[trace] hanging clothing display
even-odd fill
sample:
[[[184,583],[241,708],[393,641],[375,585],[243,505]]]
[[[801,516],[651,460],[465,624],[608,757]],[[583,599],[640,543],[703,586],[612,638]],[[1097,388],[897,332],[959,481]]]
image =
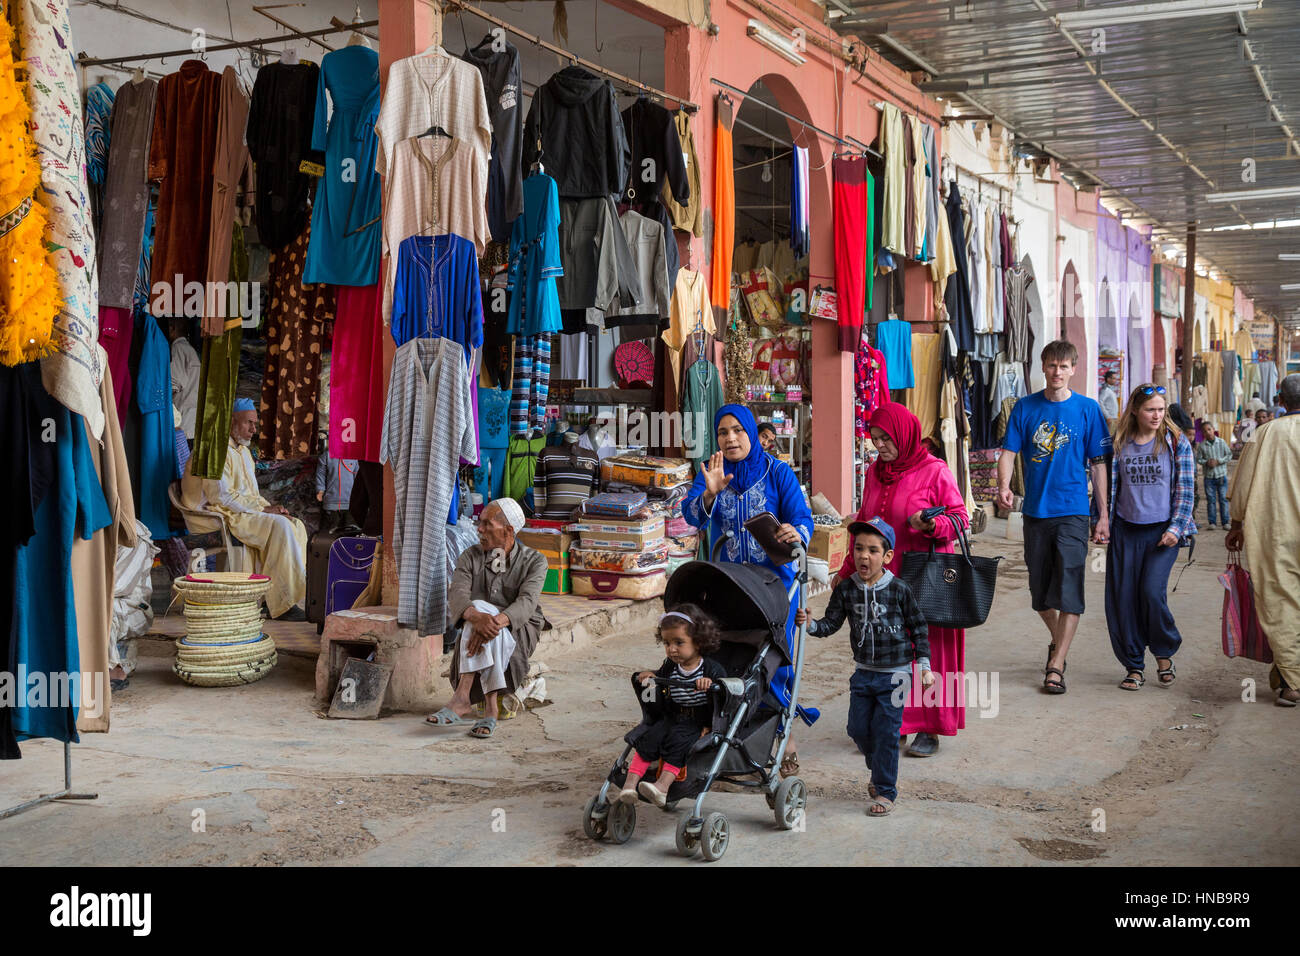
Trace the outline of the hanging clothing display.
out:
[[[481,494],[485,503],[501,497],[506,469],[506,452],[510,440],[509,419],[512,393],[508,389],[478,386],[477,426],[480,456],[479,465],[475,475],[475,490]]]
[[[792,147],[791,160],[791,176],[790,217],[791,226],[789,247],[792,255],[797,259],[809,254],[809,216],[808,199],[809,169],[808,149],[797,145]],[[786,275],[786,271],[778,270],[778,275]]]
[[[198,281],[207,275],[207,259],[213,187],[213,172],[221,97],[222,77],[200,60],[186,60],[177,72],[163,77],[158,86],[148,168],[149,178],[160,183],[155,219],[155,247],[153,255],[151,284],[172,284],[179,273],[182,282]]]
[[[531,336],[518,335],[515,342],[510,425],[512,435],[522,435],[534,428],[544,427],[548,399],[553,336],[548,332]]]
[[[99,307],[131,309],[150,192],[146,174],[155,99],[158,87],[155,81],[142,78],[123,83],[114,102],[111,140],[113,147],[109,152],[104,182],[103,205],[106,214],[98,240]],[[121,371],[115,368],[115,380],[120,383]],[[101,327],[101,343],[105,335]]]
[[[627,183],[631,161],[631,150],[612,83],[575,64],[556,73],[535,91],[525,124],[522,163],[524,170],[539,160],[556,183],[559,197],[567,199],[621,196]]]
[[[336,293],[336,310],[331,353],[329,437],[330,456],[340,460],[378,461],[384,402],[382,362],[377,360],[383,350],[383,329],[380,314],[381,293],[379,284],[368,286],[339,286]]]
[[[884,321],[876,326],[876,345],[886,360],[888,371],[888,388],[893,389],[906,389],[914,387],[915,381],[912,359],[912,331],[910,322],[895,319]]]
[[[170,370],[172,403],[180,415],[180,428],[186,438],[192,441],[194,437],[201,364],[198,354],[185,336],[179,336],[170,344]]]
[[[142,419],[139,437],[139,473],[140,489],[139,516],[148,528],[153,539],[159,541],[172,536],[168,518],[170,504],[167,491],[170,483],[181,476],[175,466],[172,393],[170,370],[171,358],[168,344],[154,317],[142,315],[142,346],[135,390],[136,401]]]
[[[510,437],[506,458],[505,476],[501,493],[503,497],[524,501],[532,495],[537,457],[546,444],[545,436],[530,437],[516,433]]]
[[[327,284],[304,285],[303,273],[310,237],[310,226],[286,248],[270,256],[270,293],[266,321],[266,370],[263,378],[259,411],[259,452],[264,459],[298,458],[316,453],[317,413],[322,353],[328,339],[325,326],[333,321],[335,309],[335,289]]]
[[[873,201],[873,184],[864,158],[837,158],[832,160],[834,204],[835,254],[835,281],[838,303],[839,351],[854,352],[858,350],[865,310],[868,263],[872,261],[871,238],[868,228],[870,207]]]
[[[111,137],[111,117],[115,96],[111,87],[101,80],[90,87],[85,93],[84,130],[86,149],[86,174],[91,197],[95,235],[100,235],[103,222],[103,194]]]
[[[871,346],[864,336],[855,358],[855,435],[859,438],[869,438],[869,424],[872,413],[881,405],[890,401],[888,377],[889,373],[888,364],[884,354]]]
[[[104,369],[98,343],[97,275],[94,269],[95,241],[85,170],[85,147],[76,61],[69,48],[72,43],[68,0],[48,0],[38,5],[16,4],[16,31],[27,74],[25,93],[31,109],[30,127],[41,169],[41,201],[48,204],[47,230],[42,238],[50,250],[58,275],[62,303],[49,341],[55,351],[42,357],[42,380],[49,394],[70,410],[85,417],[97,439],[103,432],[104,411],[98,395]]]
[[[912,335],[912,353],[915,385],[904,392],[904,404],[919,420],[922,428],[921,435],[923,439],[935,436],[938,423],[938,403],[941,384],[941,366],[940,362],[941,334],[926,334]]]
[[[612,200],[602,198],[581,200],[561,200],[559,231],[560,262],[565,264],[564,274],[557,279],[556,290],[562,311],[583,310],[575,316],[577,327],[573,327],[568,315],[562,316],[566,331],[585,331],[588,323],[602,318],[591,313],[592,309],[604,312],[614,308],[641,306],[641,283]]]
[[[701,357],[687,365],[681,389],[681,409],[684,434],[689,434],[693,439],[693,447],[688,445],[689,456],[693,474],[718,450],[716,434],[711,427],[719,408],[726,403],[718,370],[707,357]]]
[[[695,270],[681,269],[679,273],[670,302],[669,324],[660,337],[667,347],[671,366],[671,379],[674,384],[674,395],[681,395],[681,366],[682,352],[689,338],[693,336],[713,336],[716,332],[714,317],[704,276]],[[670,407],[677,407],[679,403],[675,402]]]
[[[940,239],[939,224],[941,218],[939,192],[939,179],[934,128],[928,124],[921,123],[921,158],[924,164],[924,179],[922,185],[924,192],[924,216],[923,239],[920,258],[924,261],[931,261],[942,254],[939,248]],[[942,291],[937,298],[941,300]]]
[[[672,194],[670,182],[665,181],[661,196],[662,201],[670,216],[672,227],[688,232],[697,238],[703,236],[703,203],[700,167],[691,125],[691,115],[685,110],[679,109],[674,115],[674,123],[686,165],[689,196],[679,197]],[[672,238],[669,233],[665,240]]]
[[[4,149],[5,176],[0,177],[0,209],[5,210],[0,228],[0,364],[12,366],[35,359],[46,353],[62,295],[54,255],[43,242],[48,216],[46,205],[36,188],[42,176],[33,140],[27,134],[31,111],[15,72],[13,32],[6,17],[0,16],[0,144]]]
[[[272,251],[280,250],[302,233],[309,215],[309,201],[314,178],[299,169],[303,162],[322,164],[325,157],[311,147],[320,67],[308,62],[295,63],[271,62],[259,68],[253,89],[246,132],[247,144],[256,169],[256,220],[258,240]]]
[[[482,302],[476,256],[472,242],[459,236],[444,234],[436,236],[410,236],[398,246],[391,333],[398,347],[418,337],[451,339],[463,348],[467,369],[471,350],[483,346]]]
[[[492,238],[500,242],[509,241],[512,222],[525,210],[521,169],[523,115],[520,98],[522,94],[519,50],[494,32],[485,36],[476,46],[465,51],[462,58],[480,70],[492,131],[487,180],[487,197],[486,214]]]
[[[630,203],[657,202],[666,185],[681,202],[689,201],[691,189],[685,157],[672,112],[641,94],[621,115],[630,150],[630,174],[623,190],[623,201]]]
[[[377,144],[375,132],[380,106],[380,87],[377,52],[364,45],[350,45],[326,54],[320,66],[311,144],[313,150],[324,154],[324,172],[318,185],[312,210],[312,229],[303,276],[304,283],[330,283],[336,285],[367,286],[377,281],[381,239],[379,226],[381,190],[375,159]],[[334,109],[328,113],[327,92]]]
[[[1260,380],[1259,387],[1260,396],[1266,405],[1272,403],[1274,398],[1278,391],[1278,375],[1277,366],[1271,361],[1263,361],[1258,363]]]
[[[81,671],[71,558],[77,536],[87,539],[113,521],[90,452],[91,442],[81,417],[61,407],[47,407],[46,412],[54,424],[55,467],[35,515],[35,535],[18,550],[13,584],[15,591],[11,653],[16,666],[30,674],[73,674]],[[12,710],[13,729],[17,739],[49,738],[70,743],[79,741],[76,724],[80,702],[47,701],[45,706],[29,706],[27,694],[18,694]]]
[[[133,312],[130,308],[100,307],[99,312],[99,340],[107,358],[106,366],[113,374],[115,383],[114,406],[120,426],[126,421],[126,407],[132,391],[132,377],[129,370],[129,358],[131,353],[134,328]]]
[[[227,318],[221,336],[204,337],[196,413],[195,435],[189,469],[193,476],[205,479],[221,478],[225,464],[232,408],[238,381],[240,347],[242,342],[242,325],[237,318]],[[236,223],[232,232],[232,248],[229,281],[244,282],[248,277],[248,259],[245,249],[242,225]]]
[[[1034,335],[1029,318],[1029,306],[1028,287],[1034,281],[1028,255],[1018,264],[1013,264],[1005,273],[1006,305],[1007,356],[1010,361],[1026,363],[1033,361],[1032,351]]]
[[[392,464],[395,502],[392,548],[399,574],[398,621],[401,626],[416,628],[420,636],[444,633],[447,622],[446,528],[460,458],[475,458],[473,413],[463,349],[450,339],[413,338],[400,346],[394,356],[383,425],[379,461]]]
[[[946,212],[950,240],[954,255],[956,279],[948,282],[945,297],[945,305],[958,349],[969,352],[974,348],[974,321],[970,290],[969,264],[966,249],[967,225],[960,192],[957,183],[954,179],[949,184]]]
[[[620,217],[620,227],[635,266],[639,281],[638,288],[640,303],[626,307],[617,307],[606,312],[605,327],[631,327],[623,329],[629,336],[638,334],[631,329],[647,329],[642,337],[649,338],[657,334],[659,320],[669,315],[671,294],[665,242],[675,242],[670,230],[667,234],[661,224],[630,209]]]
[[[473,246],[475,255],[481,255],[491,235],[484,200],[487,187],[482,160],[469,142],[435,135],[402,140],[393,147],[391,174],[385,181],[385,213],[382,226],[383,252],[387,262],[385,273],[385,322],[390,321],[399,246],[408,237],[453,234],[469,241]]]
[[[715,129],[714,154],[713,235],[712,239],[710,284],[712,304],[717,311],[716,324],[725,328],[730,305],[733,253],[735,242],[735,192],[732,131],[734,123],[734,106],[729,96],[719,95],[717,99],[717,119]]]
[[[240,194],[251,191],[251,166],[244,136],[250,104],[240,88],[237,72],[228,65],[221,75],[212,178],[212,200],[206,261],[208,289],[225,280],[229,273],[235,210]],[[213,315],[211,305],[204,310],[202,326],[205,336],[222,335],[226,318],[238,317],[240,302],[228,302]]]
[[[523,184],[523,212],[512,224],[507,272],[508,310],[505,330],[508,334],[529,336],[559,332],[562,324],[556,280],[565,274],[560,254],[560,217],[558,193],[554,179],[542,173],[534,173]]]
[[[983,207],[970,200],[965,225],[965,241],[973,324],[973,330],[977,333],[986,333],[990,331],[988,298],[987,255],[985,248],[985,220]],[[954,235],[954,244],[958,241]],[[959,334],[958,339],[960,345],[961,339]]]
[[[918,141],[914,133],[915,124],[912,117],[904,113],[900,117],[902,129],[902,151],[904,158],[903,213],[904,257],[912,260],[917,257],[921,238],[917,233],[918,213],[923,224],[923,203],[917,203],[922,196],[916,186],[916,172],[918,164],[917,147]]]
[[[906,143],[910,141],[904,139],[903,118],[897,107],[889,103],[883,103],[879,137],[880,151],[884,154],[885,170],[881,187],[883,195],[883,217],[881,221],[881,244],[885,249],[900,255],[906,253],[905,230],[906,199],[909,189],[906,165]]]

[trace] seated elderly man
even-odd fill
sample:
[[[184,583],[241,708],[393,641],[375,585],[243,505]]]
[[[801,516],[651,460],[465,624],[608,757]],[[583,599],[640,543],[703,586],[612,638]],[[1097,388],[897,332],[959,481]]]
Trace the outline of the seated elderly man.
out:
[[[272,504],[260,495],[253,460],[248,445],[258,431],[258,415],[250,399],[236,399],[232,413],[228,448],[221,478],[216,480],[195,478],[191,471],[195,460],[191,458],[182,481],[181,503],[188,509],[221,514],[232,534],[252,552],[255,569],[271,578],[271,586],[266,595],[267,607],[272,617],[290,620],[306,620],[301,606],[306,594],[306,529],[301,521],[290,516],[284,507]]]
[[[538,604],[548,568],[545,556],[517,541],[516,533],[526,523],[520,505],[510,498],[492,501],[481,513],[478,525],[479,543],[465,550],[459,557],[448,592],[448,614],[453,623],[463,625],[450,670],[455,694],[448,705],[426,719],[439,727],[465,723],[475,701],[485,700],[485,716],[470,729],[471,736],[489,738],[497,727],[499,693],[513,691],[526,679],[529,660],[546,620]]]

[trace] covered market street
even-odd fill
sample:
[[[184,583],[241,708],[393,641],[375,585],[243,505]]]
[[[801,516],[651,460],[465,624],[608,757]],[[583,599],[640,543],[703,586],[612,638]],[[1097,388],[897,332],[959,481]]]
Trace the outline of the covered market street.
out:
[[[1005,521],[995,519],[977,541],[982,554],[1006,554],[991,622],[970,634],[967,667],[997,674],[996,717],[969,706],[966,728],[933,758],[901,760],[899,809],[887,820],[867,821],[863,762],[844,733],[848,649],[843,636],[811,643],[805,697],[822,708],[821,721],[796,733],[810,797],[805,832],[778,832],[762,799],[752,794],[716,793],[706,805],[726,812],[733,825],[731,847],[719,865],[793,864],[919,865],[1286,865],[1300,852],[1300,821],[1292,811],[1300,774],[1290,757],[1297,713],[1273,706],[1264,664],[1224,658],[1219,643],[1220,573],[1225,562],[1222,534],[1201,534],[1194,562],[1178,580],[1170,604],[1185,629],[1178,683],[1167,691],[1150,682],[1140,693],[1121,693],[1101,611],[1103,574],[1088,575],[1088,604],[1070,660],[1070,693],[1054,698],[1041,693],[1042,627],[1029,609],[1021,545],[1005,540]],[[637,830],[625,846],[593,842],[582,834],[581,810],[612,762],[637,710],[625,674],[656,659],[650,627],[545,656],[554,703],[504,724],[492,741],[474,741],[459,728],[433,730],[415,713],[373,721],[326,721],[314,716],[310,662],[288,656],[264,681],[231,691],[187,689],[173,680],[168,644],[146,640],[131,688],[115,700],[113,734],[86,737],[78,751],[77,788],[99,791],[97,801],[40,807],[0,827],[0,856],[7,864],[414,865],[524,864],[689,865],[672,848],[675,817],[640,804]],[[26,747],[27,775],[0,777],[0,804],[15,803],[32,780],[55,782],[61,772],[61,749],[48,740]],[[1242,703],[1247,682],[1254,680],[1259,700]]]

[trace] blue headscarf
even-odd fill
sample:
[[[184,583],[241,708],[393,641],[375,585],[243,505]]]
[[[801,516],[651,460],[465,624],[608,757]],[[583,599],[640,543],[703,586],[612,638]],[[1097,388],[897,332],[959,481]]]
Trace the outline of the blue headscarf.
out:
[[[766,473],[768,455],[763,449],[759,440],[756,422],[752,413],[744,405],[726,404],[719,408],[714,419],[714,430],[715,436],[722,418],[729,415],[735,418],[745,430],[750,442],[750,450],[748,456],[742,461],[734,462],[724,459],[724,472],[733,477],[728,487],[742,493],[746,491]]]

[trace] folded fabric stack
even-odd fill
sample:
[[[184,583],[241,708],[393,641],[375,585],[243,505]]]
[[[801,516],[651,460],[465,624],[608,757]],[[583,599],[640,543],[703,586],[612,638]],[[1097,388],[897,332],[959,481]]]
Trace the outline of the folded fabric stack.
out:
[[[261,601],[271,582],[267,576],[235,572],[188,574],[172,582],[175,593],[184,599],[186,635],[179,640],[173,670],[186,683],[196,686],[233,686],[255,682],[265,676],[277,663],[275,642],[262,632]]]
[[[1000,453],[997,448],[987,450],[972,450],[969,455],[972,498],[978,501],[995,501],[997,490],[997,461]]]

